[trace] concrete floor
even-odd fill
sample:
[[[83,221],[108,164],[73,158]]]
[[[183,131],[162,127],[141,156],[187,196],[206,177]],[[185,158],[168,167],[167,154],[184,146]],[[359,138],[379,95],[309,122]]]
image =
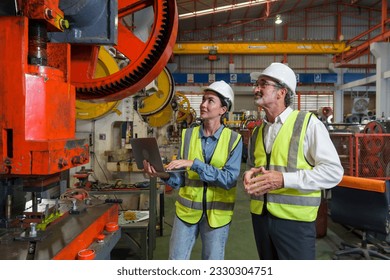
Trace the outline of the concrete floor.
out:
[[[225,254],[225,259],[230,260],[257,260],[258,256],[252,231],[251,219],[249,209],[249,197],[243,190],[241,181],[237,188],[238,190],[237,199]],[[358,233],[341,225],[334,223],[328,215],[327,218],[327,227],[325,237],[317,238],[316,251],[316,259],[321,260],[329,260],[334,259],[334,252],[338,250],[342,241],[354,244],[359,243],[360,237]],[[165,194],[164,204],[165,214],[163,228],[163,235],[156,238],[156,245],[153,255],[153,260],[167,260],[168,256],[169,240],[173,222],[175,208],[174,205],[177,195],[177,191],[173,190]],[[122,240],[112,252],[112,259],[138,259],[139,255],[135,252],[129,249],[125,241]],[[198,239],[192,252],[191,259],[195,260],[199,260],[201,255],[201,241]],[[356,254],[355,256],[343,256],[338,259],[363,259]]]
[[[258,256],[252,230],[251,217],[249,211],[249,197],[243,192],[242,188],[238,188],[238,194],[228,240],[225,253],[225,259],[230,260],[257,260]],[[334,224],[328,217],[328,225],[325,236],[321,238],[317,238],[317,259],[326,260],[332,259],[334,251],[338,249],[340,243],[343,239],[348,241],[359,242],[359,237],[349,230],[340,225]],[[153,255],[153,259],[158,260],[166,260],[168,257],[169,239],[174,215],[174,202],[176,199],[176,191],[165,195],[165,201],[166,204],[165,211],[164,235],[156,238],[156,248]],[[192,252],[191,259],[195,260],[199,260],[201,256],[201,241],[198,239]]]

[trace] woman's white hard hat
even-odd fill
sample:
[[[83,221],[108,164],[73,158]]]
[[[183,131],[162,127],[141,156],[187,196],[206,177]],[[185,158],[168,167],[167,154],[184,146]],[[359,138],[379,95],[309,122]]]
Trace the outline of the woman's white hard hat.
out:
[[[232,107],[234,102],[234,92],[230,85],[225,82],[226,81],[220,80],[222,81],[217,81],[204,88],[203,87],[203,91],[212,91],[217,93],[223,97],[224,98],[228,99],[230,102],[231,103],[228,109],[229,111]]]
[[[288,66],[286,64],[280,63],[274,62],[276,63],[272,63],[262,72],[254,72],[250,73],[251,79],[257,81],[259,77],[260,77],[264,76],[269,77],[285,85],[290,89],[293,94],[293,97],[296,93],[296,89],[297,81],[296,76],[293,70]]]

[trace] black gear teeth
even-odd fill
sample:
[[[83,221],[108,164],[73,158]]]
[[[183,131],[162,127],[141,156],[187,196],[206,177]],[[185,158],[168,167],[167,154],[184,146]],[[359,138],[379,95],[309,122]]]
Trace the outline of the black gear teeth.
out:
[[[103,95],[107,96],[112,95],[116,93],[132,86],[142,79],[150,70],[154,66],[161,56],[163,52],[159,46],[165,46],[167,41],[169,37],[169,30],[166,29],[170,26],[169,7],[166,0],[163,4],[162,10],[163,18],[161,22],[161,27],[156,37],[155,42],[149,54],[147,54],[143,60],[137,68],[131,72],[125,74],[118,80],[106,85],[98,86],[90,87],[92,86],[81,87],[77,87],[76,90],[77,93],[81,93],[85,100],[87,95],[91,96],[96,96]]]

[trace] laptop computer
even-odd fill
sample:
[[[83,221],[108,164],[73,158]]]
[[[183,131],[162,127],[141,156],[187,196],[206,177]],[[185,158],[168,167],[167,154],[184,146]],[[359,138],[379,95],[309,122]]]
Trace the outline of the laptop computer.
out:
[[[132,153],[136,163],[138,169],[143,169],[143,160],[147,160],[154,168],[158,172],[166,173],[177,172],[182,172],[187,170],[185,168],[181,169],[167,170],[165,169],[163,164],[161,155],[158,147],[156,138],[152,137],[148,138],[131,138],[130,143],[132,147]]]

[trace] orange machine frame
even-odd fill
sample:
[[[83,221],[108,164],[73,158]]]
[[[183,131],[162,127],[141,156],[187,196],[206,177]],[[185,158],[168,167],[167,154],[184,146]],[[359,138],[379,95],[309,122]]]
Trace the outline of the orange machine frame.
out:
[[[88,144],[83,140],[75,140],[75,89],[70,83],[70,44],[47,44],[47,66],[28,64],[29,39],[28,32],[29,20],[25,17],[1,17],[0,39],[4,42],[11,42],[8,44],[4,43],[0,45],[0,60],[2,64],[0,79],[0,125],[1,131],[0,144],[1,148],[0,153],[0,175],[47,175],[56,173],[89,162]]]

